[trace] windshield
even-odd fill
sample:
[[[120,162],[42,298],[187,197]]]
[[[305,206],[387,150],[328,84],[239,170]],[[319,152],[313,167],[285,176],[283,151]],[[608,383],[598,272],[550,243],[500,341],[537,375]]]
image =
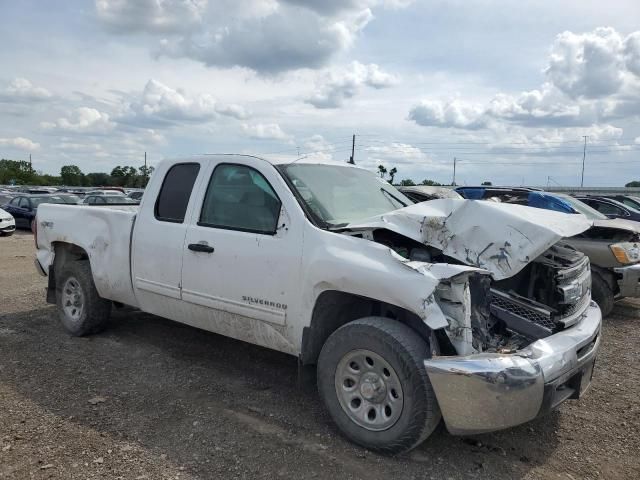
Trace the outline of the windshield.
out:
[[[69,203],[61,196],[45,196],[41,197],[31,197],[32,206],[36,207],[43,203],[60,204]]]
[[[398,209],[414,203],[391,185],[387,182],[379,178],[374,173],[358,168],[350,168],[345,166],[331,165],[290,164],[282,168],[285,174],[313,214],[327,224],[334,227],[341,226]]]
[[[63,195],[59,197],[62,198],[65,203],[73,204],[77,204],[80,202],[80,198],[78,196],[74,195]]]
[[[582,214],[589,219],[594,220],[605,220],[609,218],[607,217],[588,205],[573,197],[569,195],[559,194],[554,194],[561,198],[572,206],[577,212]]]

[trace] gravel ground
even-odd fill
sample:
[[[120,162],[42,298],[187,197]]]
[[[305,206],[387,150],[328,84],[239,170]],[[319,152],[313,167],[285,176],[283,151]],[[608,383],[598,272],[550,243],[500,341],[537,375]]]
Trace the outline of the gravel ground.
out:
[[[357,448],[340,437],[315,395],[296,389],[296,359],[128,309],[116,311],[108,331],[90,338],[72,338],[58,325],[53,308],[44,302],[45,280],[34,272],[32,235],[20,231],[13,236],[0,238],[0,479],[113,479],[303,478],[332,479],[465,479],[469,478],[568,479],[589,478],[640,479],[640,301],[621,301],[604,324],[603,341],[590,391],[581,400],[568,402],[547,417],[507,431],[467,438],[452,437],[442,428],[421,446],[404,457],[388,458]]]

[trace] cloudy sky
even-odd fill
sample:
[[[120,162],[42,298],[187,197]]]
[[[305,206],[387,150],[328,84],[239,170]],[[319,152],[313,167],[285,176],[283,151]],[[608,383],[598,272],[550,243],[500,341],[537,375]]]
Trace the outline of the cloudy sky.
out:
[[[70,0],[62,2],[25,0],[0,2],[3,38],[0,61],[0,157],[22,159],[32,155],[35,168],[44,172],[57,173],[63,164],[77,164],[84,172],[107,171],[117,165],[142,165],[145,150],[152,165],[163,158],[208,152],[245,152],[270,157],[312,156],[347,160],[352,134],[356,134],[356,162],[373,170],[379,164],[398,168],[398,179],[451,181],[453,158],[457,158],[457,183],[474,184],[490,179],[494,184],[579,185],[584,135],[588,136],[585,185],[620,185],[640,177],[640,4],[635,0],[589,1],[483,0]]]

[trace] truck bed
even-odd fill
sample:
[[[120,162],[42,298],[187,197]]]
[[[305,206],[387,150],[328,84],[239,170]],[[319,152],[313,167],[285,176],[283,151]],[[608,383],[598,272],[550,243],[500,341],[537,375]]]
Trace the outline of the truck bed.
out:
[[[56,243],[72,243],[84,250],[90,261],[96,287],[101,297],[132,306],[137,306],[131,280],[131,270],[130,253],[132,230],[139,206],[104,206],[41,204],[38,209],[37,221],[38,245],[37,261],[46,273],[54,260]]]

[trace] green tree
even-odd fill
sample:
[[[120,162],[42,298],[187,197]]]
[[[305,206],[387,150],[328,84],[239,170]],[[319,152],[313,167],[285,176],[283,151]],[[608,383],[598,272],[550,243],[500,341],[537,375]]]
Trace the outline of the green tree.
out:
[[[428,179],[426,179],[421,182],[421,185],[428,186],[441,186],[441,184],[435,181]]]
[[[415,186],[415,183],[410,179],[404,179],[400,181],[400,185],[403,186]]]
[[[380,176],[380,178],[384,178],[385,174],[386,176],[387,171],[386,167],[382,166],[384,165],[379,165],[378,168],[378,172]]]
[[[60,174],[61,181],[63,185],[72,186],[79,186],[83,185],[84,175],[78,166],[74,165],[66,165],[61,167]]]
[[[139,174],[138,182],[136,182],[136,186],[143,188],[146,187],[150,177],[154,170],[154,166],[144,166],[144,165],[138,168]]]
[[[394,167],[390,169],[388,173],[389,177],[389,183],[393,184],[394,178],[397,173],[397,169],[398,168]]]
[[[87,186],[97,187],[104,186],[109,186],[113,185],[112,177],[108,174],[103,172],[92,172],[85,175]]]
[[[631,181],[625,185],[625,187],[630,188],[636,187],[640,187],[640,181]]]
[[[21,185],[28,184],[34,184],[36,180],[37,175],[30,162],[17,160],[2,159],[0,162],[0,184],[17,184]]]
[[[131,187],[135,186],[137,178],[137,169],[133,167],[129,166],[117,166],[112,170],[111,175],[113,182],[116,186],[125,187]]]

